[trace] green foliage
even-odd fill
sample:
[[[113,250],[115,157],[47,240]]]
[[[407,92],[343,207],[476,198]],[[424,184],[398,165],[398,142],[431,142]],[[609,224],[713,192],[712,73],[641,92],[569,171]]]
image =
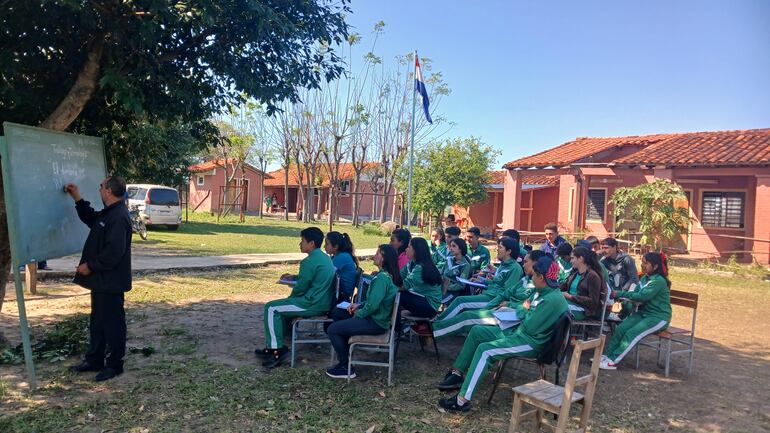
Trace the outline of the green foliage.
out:
[[[619,225],[626,223],[638,224],[641,235],[640,244],[650,246],[655,250],[660,250],[666,241],[670,241],[679,235],[686,233],[690,222],[689,209],[675,206],[675,202],[686,198],[684,192],[680,186],[664,179],[658,179],[654,182],[644,184],[631,188],[623,187],[616,190],[610,201],[614,206]]]
[[[40,338],[33,340],[32,350],[34,360],[42,359],[51,362],[65,361],[68,357],[84,352],[88,344],[88,316],[84,314],[77,314],[55,324],[52,329],[47,330]],[[23,348],[20,344],[12,348],[8,348],[0,352],[0,364],[15,364],[23,362]]]
[[[415,153],[413,184],[413,210],[430,212],[435,216],[441,216],[446,207],[452,205],[466,206],[486,200],[487,195],[484,185],[490,183],[489,172],[493,166],[499,151],[483,144],[475,137],[465,139],[459,138],[429,145]],[[400,190],[407,191],[408,185],[408,158],[404,159],[399,168],[398,185]]]

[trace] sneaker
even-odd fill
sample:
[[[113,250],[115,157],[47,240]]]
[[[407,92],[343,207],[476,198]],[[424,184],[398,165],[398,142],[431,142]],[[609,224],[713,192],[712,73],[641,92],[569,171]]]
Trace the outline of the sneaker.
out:
[[[326,372],[327,376],[338,379],[346,379],[350,378],[351,379],[356,377],[355,369],[351,367],[350,372],[345,365],[339,364],[337,366],[327,369]]]
[[[621,322],[622,320],[618,314],[613,312],[611,312],[607,317],[607,321]]]
[[[113,378],[123,373],[123,368],[116,369],[107,367],[102,370],[96,375],[94,380],[97,382],[102,382]]]
[[[268,359],[272,354],[273,349],[267,348],[268,347],[260,349],[259,348],[255,349],[254,352],[255,356],[260,357],[264,359]]]
[[[270,369],[277,367],[287,358],[289,351],[285,346],[279,349],[272,349],[272,352],[266,359],[262,364],[263,367]]]
[[[453,390],[461,388],[463,381],[463,376],[453,371],[450,371],[444,378],[442,382],[437,385],[438,390]]]
[[[448,398],[443,398],[439,400],[439,406],[445,410],[461,412],[466,412],[470,411],[471,407],[470,401],[465,402],[464,404],[460,405],[458,399],[458,395]]]
[[[617,365],[605,355],[602,355],[599,368],[605,370],[615,370],[617,369]]]

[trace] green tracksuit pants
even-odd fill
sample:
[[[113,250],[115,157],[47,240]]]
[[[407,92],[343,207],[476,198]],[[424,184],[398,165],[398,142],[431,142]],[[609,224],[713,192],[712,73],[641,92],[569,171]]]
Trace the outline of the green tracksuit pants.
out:
[[[284,346],[284,318],[309,317],[327,314],[327,310],[319,310],[318,306],[308,305],[299,298],[287,298],[274,300],[266,303],[264,307],[264,312],[263,319],[264,323],[265,343],[266,347],[272,349],[277,349]]]
[[[461,296],[454,299],[444,311],[438,316],[438,320],[449,319],[466,310],[480,309],[485,307],[494,297],[484,294],[479,295]]]
[[[667,329],[669,322],[664,318],[646,315],[642,313],[635,313],[626,318],[616,329],[605,349],[605,354],[613,363],[617,364],[629,353],[632,348],[648,335]]]
[[[467,310],[450,318],[441,320],[437,320],[432,323],[433,333],[433,337],[439,337],[458,334],[465,332],[469,332],[472,327],[476,325],[482,325],[498,327],[498,320],[493,316],[494,310],[486,309],[480,309],[476,310]]]
[[[475,390],[487,375],[489,370],[496,361],[515,356],[536,357],[538,353],[523,337],[510,330],[502,331],[498,326],[475,326],[471,330],[453,366],[457,370],[465,372],[465,377],[459,395],[470,401]]]

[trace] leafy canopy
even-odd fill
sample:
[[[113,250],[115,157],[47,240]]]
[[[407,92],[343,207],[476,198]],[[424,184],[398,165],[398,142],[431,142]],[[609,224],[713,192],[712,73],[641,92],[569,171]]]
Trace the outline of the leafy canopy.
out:
[[[666,242],[673,240],[676,236],[686,233],[690,222],[689,210],[676,205],[678,201],[686,199],[684,192],[680,186],[664,179],[658,179],[654,182],[639,185],[635,187],[626,187],[618,188],[614,193],[610,201],[615,207],[615,213],[618,218],[618,226],[627,223],[638,224],[641,235],[640,244],[650,246],[655,250],[660,250]]]
[[[413,209],[419,211],[426,211],[435,216],[441,216],[447,206],[456,205],[465,206],[486,200],[487,194],[484,186],[490,182],[489,172],[494,164],[499,151],[483,144],[476,137],[450,139],[444,142],[430,144],[415,154],[413,185]],[[407,191],[409,163],[407,154],[400,164],[398,184],[400,190]]]

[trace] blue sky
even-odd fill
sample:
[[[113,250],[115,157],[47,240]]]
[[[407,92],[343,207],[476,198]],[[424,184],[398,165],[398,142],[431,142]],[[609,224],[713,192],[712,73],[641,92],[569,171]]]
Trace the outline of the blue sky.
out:
[[[561,1],[386,1],[353,0],[349,22],[364,38],[362,47],[369,47],[373,24],[382,19],[386,24],[385,32],[377,44],[376,53],[386,60],[417,49],[419,55],[432,58],[434,69],[442,72],[453,93],[442,101],[441,112],[457,125],[450,131],[451,136],[476,136],[502,151],[499,164],[552,147],[580,136],[609,136],[770,127],[770,0],[729,0]]]

